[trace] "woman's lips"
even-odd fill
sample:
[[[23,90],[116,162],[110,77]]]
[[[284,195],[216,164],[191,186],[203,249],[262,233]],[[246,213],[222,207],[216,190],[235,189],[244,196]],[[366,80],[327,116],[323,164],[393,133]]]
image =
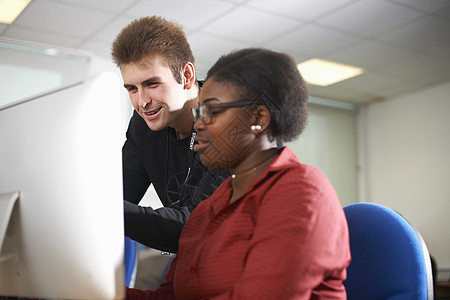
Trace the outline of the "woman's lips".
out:
[[[208,147],[209,143],[208,141],[197,134],[195,138],[195,143],[193,149],[194,151],[199,152],[203,151],[204,150]]]
[[[198,143],[194,145],[193,150],[197,152],[201,152],[205,150],[209,145],[208,143],[204,143],[198,144]]]

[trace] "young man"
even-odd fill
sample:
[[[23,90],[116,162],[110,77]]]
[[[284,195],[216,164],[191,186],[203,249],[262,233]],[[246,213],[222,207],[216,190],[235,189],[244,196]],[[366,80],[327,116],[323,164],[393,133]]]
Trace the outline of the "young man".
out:
[[[123,147],[123,176],[124,192],[125,234],[129,237],[152,248],[170,252],[176,252],[181,231],[190,213],[199,202],[209,197],[215,189],[230,173],[206,168],[192,150],[195,135],[191,108],[197,107],[199,86],[197,82],[192,51],[181,26],[156,16],[135,20],[123,29],[112,44],[112,55],[115,62],[120,69],[125,87],[128,91],[133,106],[135,110],[129,124],[126,141]],[[153,185],[164,207],[154,210],[150,207],[137,206],[151,183]]]

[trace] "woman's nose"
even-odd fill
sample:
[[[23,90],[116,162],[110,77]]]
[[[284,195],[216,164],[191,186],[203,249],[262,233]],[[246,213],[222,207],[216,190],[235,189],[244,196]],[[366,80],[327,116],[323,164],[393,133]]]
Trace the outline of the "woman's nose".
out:
[[[205,126],[204,122],[199,118],[197,118],[194,123],[194,126],[193,126],[196,131],[203,130]]]

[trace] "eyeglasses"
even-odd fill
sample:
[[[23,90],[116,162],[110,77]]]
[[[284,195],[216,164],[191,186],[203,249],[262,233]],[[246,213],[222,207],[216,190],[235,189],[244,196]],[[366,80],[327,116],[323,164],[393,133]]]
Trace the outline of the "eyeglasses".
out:
[[[212,104],[203,104],[201,105],[197,108],[192,108],[192,112],[194,120],[194,122],[199,119],[206,125],[210,124],[212,121],[214,113],[215,114],[220,112],[222,111],[212,111],[213,109],[218,108],[224,108],[243,107],[247,106],[255,101],[237,101],[235,102],[224,103]]]

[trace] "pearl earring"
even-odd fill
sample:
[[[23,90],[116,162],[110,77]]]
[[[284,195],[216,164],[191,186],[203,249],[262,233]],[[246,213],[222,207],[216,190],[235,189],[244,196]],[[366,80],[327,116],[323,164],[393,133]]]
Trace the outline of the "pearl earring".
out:
[[[252,125],[251,128],[251,130],[261,130],[262,126],[261,128],[261,125]]]

